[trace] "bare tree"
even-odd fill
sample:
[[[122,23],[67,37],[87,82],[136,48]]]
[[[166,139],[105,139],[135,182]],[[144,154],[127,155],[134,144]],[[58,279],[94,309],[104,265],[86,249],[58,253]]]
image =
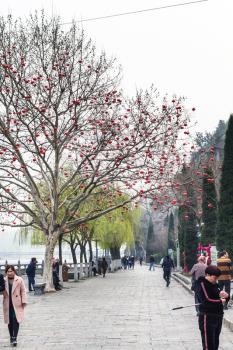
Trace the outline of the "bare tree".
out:
[[[73,231],[77,226],[107,213],[125,204],[125,200],[115,205],[110,201],[103,207],[97,207],[85,212],[85,203],[98,193],[105,193],[107,189],[113,187],[117,188],[117,195],[121,197],[123,191],[128,191],[129,195],[127,201],[154,193],[154,201],[160,200],[159,191],[169,186],[173,173],[182,162],[176,145],[179,133],[187,134],[187,116],[180,98],[162,102],[157,92],[153,87],[147,92],[139,91],[135,98],[126,100],[118,90],[120,70],[116,65],[115,59],[108,59],[104,53],[97,55],[95,47],[74,24],[65,32],[58,18],[47,19],[43,16],[34,15],[25,22],[19,20],[15,21],[10,17],[0,19],[0,172],[1,225],[17,227],[31,227],[42,230],[46,239],[44,279],[47,291],[53,289],[51,263],[55,245],[62,234]],[[83,214],[78,215],[80,209]]]

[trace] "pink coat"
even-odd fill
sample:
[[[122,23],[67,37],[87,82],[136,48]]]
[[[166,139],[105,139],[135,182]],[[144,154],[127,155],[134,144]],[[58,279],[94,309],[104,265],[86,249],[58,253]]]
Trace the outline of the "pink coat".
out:
[[[24,306],[21,304],[25,304],[27,303],[27,299],[26,290],[24,282],[22,278],[16,275],[15,275],[12,288],[12,301],[14,308],[17,320],[19,323],[23,321],[24,317]],[[5,277],[5,290],[3,294],[3,309],[4,319],[5,323],[9,324],[9,294],[8,279],[9,278]]]

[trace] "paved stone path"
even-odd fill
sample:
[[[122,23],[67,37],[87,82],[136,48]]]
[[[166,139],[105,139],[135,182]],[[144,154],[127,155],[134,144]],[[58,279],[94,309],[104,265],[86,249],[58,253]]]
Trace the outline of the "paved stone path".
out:
[[[172,307],[193,303],[193,298],[177,282],[172,281],[170,287],[166,288],[162,276],[162,270],[158,268],[154,271],[148,271],[147,267],[137,265],[134,271],[122,271],[112,274],[107,274],[105,279],[100,276],[75,283],[71,282],[66,284],[67,289],[53,294],[37,297],[33,295],[29,295],[29,304],[26,310],[26,318],[20,329],[18,340],[18,349],[45,350],[51,349],[62,350],[141,350],[201,350],[201,343],[194,309],[190,308],[171,312]],[[224,327],[221,337],[221,350],[233,350],[233,333]],[[7,328],[3,323],[1,312],[0,315],[0,349],[9,348],[9,342]]]

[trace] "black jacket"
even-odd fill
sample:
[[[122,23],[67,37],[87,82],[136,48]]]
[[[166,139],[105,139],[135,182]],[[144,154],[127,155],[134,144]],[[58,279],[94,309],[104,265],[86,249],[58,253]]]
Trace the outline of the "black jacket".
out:
[[[152,256],[151,255],[149,262],[151,263],[155,263],[155,258]]]
[[[207,278],[200,276],[197,282],[197,288],[196,290],[198,301],[201,305],[200,304],[199,309],[200,313],[209,314],[223,315],[223,305],[219,295],[220,291],[218,284],[213,284],[206,279]]]
[[[28,277],[35,277],[36,265],[36,263],[32,262],[31,261],[27,267],[26,272],[26,273]]]
[[[166,256],[163,260],[162,267],[165,271],[170,271],[173,267],[174,269],[174,264],[173,260],[169,257]]]
[[[5,283],[4,278],[2,274],[0,274],[0,292],[3,292],[5,289]]]

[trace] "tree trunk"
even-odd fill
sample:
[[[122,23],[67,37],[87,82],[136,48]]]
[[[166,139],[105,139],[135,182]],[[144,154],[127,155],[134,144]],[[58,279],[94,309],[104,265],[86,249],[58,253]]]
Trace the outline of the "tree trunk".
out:
[[[46,236],[46,243],[45,254],[44,263],[43,278],[43,282],[46,283],[45,290],[47,292],[55,291],[53,283],[52,263],[52,260],[54,255],[54,251],[58,237],[53,234],[53,236]]]
[[[89,250],[89,262],[92,262],[93,258],[93,255],[92,244],[91,240],[88,240]]]
[[[113,260],[122,258],[120,256],[120,248],[118,247],[113,247],[109,249],[111,250],[110,251],[112,259]]]
[[[81,243],[80,246],[80,263],[83,263],[84,254],[85,250],[85,248]]]
[[[84,258],[84,262],[87,263],[87,259],[86,248],[86,242],[84,246],[83,245],[84,251],[83,249]]]
[[[74,264],[77,264],[77,261],[76,250],[73,245],[70,245],[71,252],[72,256],[72,259]]]
[[[62,267],[63,260],[62,255],[62,236],[64,235],[60,235],[58,239],[59,253],[59,278],[61,283],[59,284],[63,285]]]
[[[59,265],[62,265],[62,259],[63,261],[62,254],[62,236],[64,235],[60,235],[58,240],[59,250]]]
[[[72,243],[68,244],[70,245],[71,252],[74,265],[74,282],[77,282],[78,280],[78,267],[77,262],[76,249],[74,244]]]

